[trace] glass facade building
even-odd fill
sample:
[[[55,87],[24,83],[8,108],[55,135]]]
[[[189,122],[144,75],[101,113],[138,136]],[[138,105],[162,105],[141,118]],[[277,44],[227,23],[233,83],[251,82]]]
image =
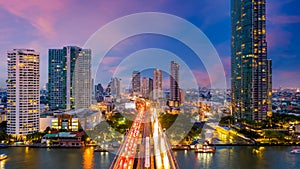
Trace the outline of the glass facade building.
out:
[[[84,99],[84,105],[91,102],[92,83],[91,80],[91,53],[90,49],[82,49],[78,47],[74,46],[67,46],[62,49],[49,49],[48,54],[48,58],[49,60],[48,65],[48,73],[49,107],[51,110],[68,109],[75,109],[75,97],[76,92],[75,89],[77,85],[78,90],[85,92],[86,96],[81,94],[81,98]],[[80,104],[80,108],[85,106],[81,105]],[[77,71],[77,76],[74,75]],[[77,62],[79,64],[75,67]]]
[[[232,114],[238,119],[243,119],[259,121],[266,119],[268,115],[271,115],[272,76],[271,67],[272,62],[267,57],[266,25],[266,0],[231,0],[232,37],[231,46],[231,84]]]

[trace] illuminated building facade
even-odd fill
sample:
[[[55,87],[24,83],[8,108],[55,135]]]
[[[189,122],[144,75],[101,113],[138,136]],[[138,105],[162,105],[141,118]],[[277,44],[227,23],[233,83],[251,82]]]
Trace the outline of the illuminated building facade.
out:
[[[85,108],[89,108],[92,102],[92,83],[91,62],[91,50],[89,49],[80,49],[78,54],[77,56],[74,73],[74,86],[72,95],[74,96],[74,100],[75,108],[78,109]]]
[[[7,133],[10,134],[17,135],[17,136],[30,134],[39,131],[39,125],[40,115],[39,111],[40,105],[40,86],[39,57],[40,53],[33,50],[27,49],[15,49],[7,52],[8,71],[7,90]]]
[[[155,71],[154,69],[153,82],[153,98],[154,100],[158,100],[158,99],[162,98],[162,71],[158,69],[156,69]]]
[[[272,76],[271,69],[272,69],[271,62],[267,57],[266,26],[266,0],[232,0],[231,3],[232,35],[231,52],[231,68],[232,110],[233,115],[238,119],[245,119],[259,121],[267,119],[267,115],[271,115]]]
[[[140,72],[138,71],[133,71],[132,76],[132,91],[133,95],[140,95],[141,93],[140,94],[141,90],[141,81]]]
[[[62,49],[49,49],[48,54],[48,78],[49,102],[49,106],[51,110],[67,109],[67,110],[75,108],[77,103],[78,108],[88,108],[88,106],[91,101],[92,91],[91,68],[91,49],[82,49],[78,47],[74,46],[67,46]],[[75,101],[76,97],[76,93],[78,93],[77,96],[78,102]],[[77,60],[78,58],[78,64],[76,67]],[[76,68],[76,75],[75,75],[75,66]],[[77,85],[77,91],[75,90]]]
[[[66,131],[78,131],[79,128],[80,130],[80,125],[79,120],[78,118],[74,118],[74,115],[64,114],[60,114],[62,115],[57,115],[57,118],[53,118],[52,121],[52,129],[54,129]]]
[[[180,103],[180,96],[179,79],[179,64],[173,61],[171,61],[170,70],[170,102],[168,103],[171,103],[170,106],[178,107]]]

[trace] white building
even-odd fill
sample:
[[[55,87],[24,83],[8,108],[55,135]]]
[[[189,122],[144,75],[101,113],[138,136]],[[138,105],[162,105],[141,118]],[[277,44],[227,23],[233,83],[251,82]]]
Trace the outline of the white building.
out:
[[[77,59],[76,60],[74,76],[75,83],[74,84],[74,88],[73,92],[74,92],[73,96],[75,97],[75,108],[78,109],[85,108],[89,108],[92,102],[92,89],[91,60],[91,50],[89,49],[82,49],[78,55]]]
[[[7,52],[8,71],[7,90],[7,118],[8,124],[7,129],[7,133],[19,136],[28,134],[33,133],[39,131],[39,122],[40,116],[39,112],[40,106],[40,88],[39,59],[39,53],[29,49],[15,49]]]

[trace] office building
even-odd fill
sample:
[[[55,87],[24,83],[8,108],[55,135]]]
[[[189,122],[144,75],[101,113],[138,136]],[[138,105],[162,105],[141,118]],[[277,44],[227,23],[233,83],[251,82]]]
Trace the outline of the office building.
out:
[[[132,94],[134,95],[138,95],[142,94],[140,93],[141,91],[140,86],[141,88],[141,84],[140,80],[141,82],[140,72],[138,71],[133,71],[132,76]]]
[[[39,122],[40,116],[39,112],[40,106],[40,86],[39,57],[40,53],[30,49],[14,49],[7,52],[8,71],[7,90],[7,133],[12,135],[19,136],[30,134],[39,131]]]
[[[78,47],[74,46],[67,46],[62,49],[49,49],[48,53],[49,57],[48,68],[48,79],[49,101],[49,108],[52,110],[67,109],[67,110],[75,108],[76,90],[76,84],[79,90],[83,88],[85,93],[82,97],[85,106],[79,105],[76,106],[82,107],[86,107],[90,101],[92,89],[91,74],[91,51],[88,49],[82,49]],[[77,73],[79,74],[75,77],[75,65],[78,69]],[[76,61],[79,57],[78,65],[76,66]],[[82,75],[87,75],[84,77],[79,77]],[[91,91],[87,91],[89,87]]]
[[[154,73],[153,78],[153,98],[154,100],[158,100],[158,99],[162,98],[162,71],[158,69],[157,69],[152,73]]]

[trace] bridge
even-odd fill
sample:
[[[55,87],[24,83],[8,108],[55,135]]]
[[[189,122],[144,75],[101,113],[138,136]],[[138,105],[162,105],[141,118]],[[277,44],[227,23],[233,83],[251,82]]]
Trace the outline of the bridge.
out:
[[[136,100],[136,104],[137,114],[130,129],[126,135],[110,167],[110,169],[162,169],[178,169],[179,167],[175,158],[172,151],[171,146],[166,135],[162,129],[159,123],[157,114],[155,108],[152,108],[150,103],[144,100],[140,99]]]

